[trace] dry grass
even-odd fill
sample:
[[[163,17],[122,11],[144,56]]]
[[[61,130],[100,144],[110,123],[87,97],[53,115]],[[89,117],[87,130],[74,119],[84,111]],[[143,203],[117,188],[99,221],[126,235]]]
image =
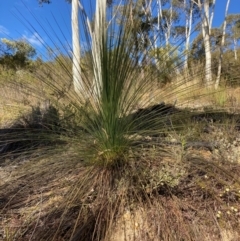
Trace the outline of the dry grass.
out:
[[[238,174],[240,170],[240,165],[227,159],[226,153],[229,149],[219,140],[219,146],[211,150],[201,147],[184,146],[191,138],[194,131],[194,140],[211,141],[223,136],[227,139],[228,143],[232,143],[240,136],[234,129],[236,122],[229,121],[227,125],[210,124],[213,129],[210,133],[204,133],[205,122],[192,125],[182,131],[185,136],[177,131],[171,133],[161,140],[166,140],[168,144],[164,144],[159,151],[154,147],[149,148],[146,139],[146,148],[138,159],[133,159],[125,168],[107,169],[100,167],[92,167],[84,165],[74,151],[74,146],[55,146],[59,150],[44,158],[35,156],[42,151],[38,151],[30,158],[26,158],[22,155],[14,159],[5,159],[1,164],[1,172],[4,178],[1,182],[1,233],[4,241],[21,240],[70,240],[71,235],[74,240],[113,240],[117,241],[146,240],[209,240],[238,241],[240,226],[239,222],[240,208],[240,185]],[[232,127],[231,138],[227,138],[226,134]],[[222,118],[226,120],[226,115]],[[156,152],[160,152],[162,157]]]
[[[209,240],[238,241],[240,226],[240,184],[238,174],[240,170],[239,162],[240,158],[240,138],[238,126],[239,116],[232,118],[227,112],[233,112],[238,113],[239,89],[224,88],[212,95],[200,85],[201,80],[196,78],[191,81],[184,83],[180,80],[160,88],[158,84],[152,85],[151,92],[144,95],[136,108],[146,107],[146,103],[159,103],[163,101],[174,104],[182,109],[186,107],[200,111],[209,106],[227,108],[226,112],[218,115],[207,115],[197,112],[195,119],[188,115],[184,120],[176,118],[166,127],[166,131],[157,137],[146,137],[142,143],[141,152],[137,155],[132,155],[134,150],[130,150],[126,158],[130,161],[125,166],[110,168],[86,166],[77,152],[77,146],[85,137],[77,136],[66,144],[57,144],[47,151],[41,146],[37,147],[30,155],[24,152],[17,156],[7,155],[0,160],[0,237],[5,241],[46,240],[65,240],[78,241],[99,240],[130,241],[134,240],[149,241]],[[31,105],[38,106],[39,99],[34,97],[29,91],[24,92],[21,86],[13,90],[11,85],[1,89],[1,99],[0,120],[1,126],[5,126],[17,119],[23,114],[31,112]],[[212,144],[213,140],[219,144],[210,149],[204,145],[187,145],[193,141]],[[174,121],[178,121],[181,128],[174,128]],[[152,95],[159,98],[152,99]]]
[[[60,155],[54,155],[49,159],[29,160],[25,161],[20,159],[14,163],[10,178],[1,185],[1,234],[4,240],[69,240],[75,226],[75,234],[73,240],[92,240],[105,236],[104,240],[128,241],[135,240],[230,240],[238,241],[240,207],[239,200],[240,196],[239,192],[240,188],[236,175],[240,170],[240,165],[226,163],[217,155],[205,150],[189,150],[184,151],[182,160],[177,161],[168,157],[158,160],[148,160],[147,155],[142,161],[140,166],[138,161],[132,166],[128,166],[126,170],[116,175],[116,170],[109,170],[87,167],[75,159],[71,152]],[[170,186],[164,180],[158,183],[153,174],[162,169],[168,162],[175,174],[179,172],[179,168],[184,169],[177,182]],[[2,169],[13,164],[6,161]],[[149,174],[154,178],[149,184]],[[216,164],[222,162],[221,168]],[[232,175],[222,174],[226,171]],[[141,169],[136,170],[137,165]],[[91,237],[93,233],[97,235]]]

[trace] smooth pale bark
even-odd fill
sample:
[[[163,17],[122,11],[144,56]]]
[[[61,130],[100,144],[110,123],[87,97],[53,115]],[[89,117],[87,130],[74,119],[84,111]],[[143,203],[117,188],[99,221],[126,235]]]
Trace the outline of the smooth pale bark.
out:
[[[103,39],[106,39],[106,10],[107,4],[106,6],[106,1],[100,0],[96,0],[96,6],[94,26],[94,30],[91,34],[92,40],[92,49],[93,65],[94,77],[92,90],[93,88],[93,96],[95,100],[99,100],[97,99],[101,96],[102,86],[102,67],[101,63],[103,48]]]
[[[162,25],[163,17],[162,1],[161,0],[157,0],[158,8],[158,27],[160,30],[160,26],[161,26],[164,32],[165,41],[165,45],[168,46],[169,44],[171,32],[171,28],[173,23],[172,19],[173,13],[172,0],[169,1],[170,6],[169,10],[170,14],[170,17],[169,20],[166,16],[166,27]]]
[[[169,45],[171,34],[171,30],[173,22],[172,18],[173,16],[173,11],[172,0],[170,0],[170,7],[169,9],[170,13],[170,17],[169,21],[167,21],[166,22],[167,28],[165,32],[165,40],[166,46],[170,46]],[[166,19],[167,20],[167,17]]]
[[[193,5],[191,1],[190,2],[190,8],[188,13],[187,8],[187,2],[188,1],[184,0],[184,6],[186,22],[185,31],[185,36],[186,40],[185,47],[185,53],[184,64],[184,68],[187,72],[188,68],[188,56],[190,41],[190,37],[192,29],[193,10]]]
[[[161,42],[162,41],[157,42],[159,38],[160,41],[160,38],[156,36],[158,36],[160,32],[160,22],[162,17],[162,13],[161,0],[157,0],[158,11],[157,14],[157,23],[156,30],[154,32],[154,50],[155,64],[157,68],[159,68],[159,64],[158,55],[157,50],[158,52],[158,46],[160,46]]]
[[[240,14],[238,14],[234,16],[232,20],[231,27],[231,33],[233,40],[234,57],[235,61],[239,60],[238,59],[237,50],[238,42],[240,39],[240,26],[239,26],[236,24],[239,20],[240,22]]]
[[[158,30],[160,31],[161,22],[163,18],[162,7],[162,1],[161,0],[157,0],[158,8]],[[160,42],[159,47],[161,44],[161,39]]]
[[[227,33],[227,30],[230,35],[231,40],[232,38],[233,44],[234,58],[236,62],[238,59],[237,50],[238,42],[240,39],[240,26],[238,25],[238,21],[240,21],[240,14],[229,14],[227,17],[227,24],[226,31]]]
[[[234,45],[234,56],[236,62],[238,60],[237,51],[237,42],[236,38],[233,39]]]
[[[205,53],[205,84],[208,88],[211,87],[212,83],[212,77],[211,64],[212,66],[211,55],[210,36],[211,27],[210,25],[211,21],[210,20],[210,16],[209,12],[210,6],[209,0],[204,0],[203,4],[200,0],[197,1],[199,2],[193,1],[193,3],[197,4],[198,7],[201,13],[202,27],[202,32],[204,45]],[[213,15],[214,14],[210,15],[213,16]]]
[[[215,84],[215,88],[216,90],[219,86],[221,74],[222,65],[223,57],[223,49],[225,41],[226,29],[227,21],[228,7],[229,9],[230,0],[227,0],[225,11],[225,17],[223,25],[222,39],[221,40],[220,51],[219,62],[217,76]]]
[[[161,42],[158,43],[157,40],[161,38],[156,37],[159,35],[160,29],[160,16],[162,16],[160,12],[161,12],[161,0],[157,0],[158,11],[157,18],[157,25],[155,29],[154,30],[153,35],[154,41],[153,45],[154,59],[155,64],[157,68],[159,68],[159,64],[158,55],[157,50],[158,52],[158,46],[160,46]],[[151,16],[152,16],[152,12],[151,12]],[[151,11],[151,8],[150,10]]]
[[[205,55],[205,76],[206,86],[209,87],[212,85],[212,80],[211,61],[211,55],[210,36],[210,30],[209,11],[209,0],[205,0],[203,4],[204,11],[203,22],[203,35],[204,39]]]
[[[213,0],[211,6],[211,12],[209,24],[209,33],[211,34],[212,23],[213,21],[215,6],[216,0]]]
[[[173,23],[173,4],[172,0],[169,0],[170,7],[169,8],[169,19],[167,15],[165,19],[165,25],[167,26],[163,26],[161,22],[162,22],[164,17],[163,14],[162,5],[162,1],[160,0],[158,0],[158,23],[159,21],[161,26],[164,33],[165,41],[165,45],[168,49],[170,45],[170,43],[171,31]],[[170,59],[169,58],[169,53],[167,50],[166,56],[166,60]]]
[[[73,51],[72,55],[73,61],[72,69],[73,79],[74,89],[76,93],[80,96],[81,96],[84,94],[84,90],[82,81],[81,74],[80,57],[81,59],[80,50],[79,31],[78,11],[78,1],[80,0],[72,0],[72,11],[71,15],[72,33],[72,47]]]
[[[152,0],[149,0],[148,5],[146,0],[146,6],[147,6],[144,10],[145,14],[150,17],[151,20],[152,18],[152,9],[151,4],[152,6]],[[153,87],[150,89],[149,96],[149,103],[154,102],[155,100],[154,96]],[[157,43],[156,45],[156,35],[155,30],[153,34],[154,36],[154,41],[153,46],[151,46],[153,50],[156,54]],[[157,67],[158,62],[157,58],[155,58],[155,63]]]

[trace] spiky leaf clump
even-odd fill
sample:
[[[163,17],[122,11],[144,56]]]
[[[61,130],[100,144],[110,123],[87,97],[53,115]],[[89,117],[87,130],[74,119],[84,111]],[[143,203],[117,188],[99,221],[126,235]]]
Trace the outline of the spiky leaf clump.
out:
[[[80,101],[85,102],[86,110],[82,111],[82,115],[86,115],[82,124],[89,135],[89,140],[92,140],[92,149],[93,153],[92,160],[94,163],[106,165],[114,165],[124,160],[127,155],[130,148],[134,146],[134,140],[130,138],[138,129],[140,135],[147,135],[146,129],[140,127],[148,127],[147,129],[155,129],[155,133],[160,130],[160,124],[161,120],[155,116],[144,113],[138,118],[129,118],[130,114],[134,112],[140,101],[144,102],[148,102],[149,100],[144,99],[144,94],[150,91],[151,85],[155,80],[156,76],[152,73],[143,74],[143,69],[136,61],[139,56],[139,51],[137,51],[132,40],[131,36],[134,26],[129,25],[130,12],[128,5],[124,5],[123,12],[120,19],[116,13],[112,10],[107,11],[104,3],[97,0],[96,13],[96,17],[94,23],[94,30],[87,24],[85,33],[91,40],[86,51],[90,51],[91,67],[93,71],[92,80],[87,76],[87,82],[83,83],[83,87],[86,91],[85,99]],[[146,53],[142,53],[141,59],[146,58]],[[83,148],[85,153],[86,147]]]

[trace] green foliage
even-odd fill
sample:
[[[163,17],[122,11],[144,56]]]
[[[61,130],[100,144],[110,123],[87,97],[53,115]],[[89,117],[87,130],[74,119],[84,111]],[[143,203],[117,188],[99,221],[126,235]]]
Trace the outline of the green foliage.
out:
[[[36,54],[36,50],[28,43],[24,40],[16,40],[14,41],[6,39],[1,39],[2,44],[1,48],[0,57],[0,65],[1,65],[5,68],[13,69],[15,70],[19,69],[26,68],[30,65],[30,59],[34,57]]]
[[[165,83],[171,82],[172,77],[171,75],[175,72],[176,68],[180,65],[181,61],[178,50],[178,48],[174,46],[168,45],[169,46],[165,46],[157,48],[156,48],[150,51],[149,56],[153,58],[154,59],[156,64],[155,69],[156,67],[159,71],[158,75],[159,75],[162,84],[167,84]]]
[[[222,68],[221,71],[222,85],[233,86],[239,86],[240,82],[239,73],[238,75],[238,70],[240,66],[240,59],[235,59],[235,54],[238,56],[240,53],[240,48],[236,49],[236,53],[234,53],[234,51],[230,49],[226,49],[223,54]],[[216,76],[217,73],[217,69],[219,60],[219,53],[220,52],[216,51],[212,53],[213,72]]]
[[[20,54],[26,56],[27,58],[31,58],[35,56],[33,55],[36,55],[36,50],[28,43],[24,40],[20,40],[12,41],[4,38],[0,40],[5,44],[7,48],[6,52],[9,53],[13,54],[11,55]]]

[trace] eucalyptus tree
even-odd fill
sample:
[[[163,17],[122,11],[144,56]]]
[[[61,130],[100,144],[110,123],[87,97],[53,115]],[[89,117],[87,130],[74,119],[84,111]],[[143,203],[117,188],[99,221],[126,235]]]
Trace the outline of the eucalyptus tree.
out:
[[[175,1],[179,4],[178,6],[182,9],[183,9],[185,21],[185,27],[180,28],[179,30],[186,28],[185,29],[185,47],[184,64],[184,69],[187,70],[188,68],[188,55],[190,39],[190,35],[192,30],[193,14],[193,6],[194,6],[191,0],[190,1],[184,0],[177,0],[179,1]],[[183,31],[182,32],[183,34]]]
[[[203,39],[202,33],[200,32],[194,39],[191,45],[190,54],[194,62],[198,61],[203,62],[205,57],[205,55]]]
[[[160,22],[162,23],[160,24],[161,30],[165,37],[165,44],[166,46],[170,45],[170,40],[171,38],[174,25],[175,24],[180,20],[180,16],[178,12],[177,10],[176,12],[176,3],[174,0],[164,1],[163,4],[167,7],[163,8],[159,8]],[[162,2],[160,2],[161,5]]]
[[[184,56],[184,61],[183,65],[185,70],[189,69],[188,68],[189,49],[190,47],[190,37],[193,30],[194,26],[196,27],[200,16],[200,12],[199,9],[195,3],[191,0],[175,0],[175,5],[176,7],[183,19],[183,25],[177,26],[175,27],[176,35],[180,35],[185,40],[184,43],[185,47]]]
[[[142,6],[142,8],[144,15],[140,15],[136,16],[139,20],[139,16],[140,16],[141,20],[141,26],[145,26],[145,39],[147,40],[150,47],[151,55],[155,60],[155,62],[159,64],[159,48],[166,48],[167,51],[164,51],[165,59],[169,58],[172,49],[171,42],[173,36],[175,32],[175,27],[176,23],[180,20],[180,16],[176,8],[176,2],[173,0],[144,0]],[[141,2],[142,1],[136,1]]]
[[[129,21],[126,23],[126,27],[131,29],[131,40],[134,45],[133,51],[137,53],[136,57],[135,62],[140,65],[146,63],[147,56],[145,54],[143,59],[139,58],[141,57],[143,52],[147,53],[148,49],[153,47],[155,42],[155,38],[153,34],[153,29],[156,22],[156,17],[152,13],[152,0],[148,0],[140,1],[139,0],[135,1],[132,0],[124,5],[119,6],[114,10],[118,13],[118,18],[120,19],[124,18]],[[127,4],[129,8],[129,14],[125,10]],[[119,24],[122,24],[120,20],[119,20]],[[128,15],[130,16],[128,19]]]
[[[235,60],[237,61],[238,58],[237,53],[237,46],[238,42],[240,39],[240,14],[229,14],[226,19],[227,23],[226,30],[231,37],[233,41],[234,55]]]
[[[211,87],[212,83],[212,72],[211,67],[212,69],[212,63],[210,39],[212,23],[214,14],[215,2],[217,0],[192,0],[195,5],[199,8],[201,20],[201,27],[204,45],[205,55],[205,83],[207,87]]]
[[[26,41],[21,39],[19,40],[11,40],[4,38],[2,40],[1,38],[0,58],[0,63],[3,67],[10,68],[16,70],[23,69],[21,68],[26,68],[29,64],[29,60],[35,56],[36,54],[36,50]]]
[[[152,9],[152,5],[153,1],[151,0],[145,0],[141,3],[139,0],[140,6],[140,10],[137,14],[137,16],[139,19],[140,20],[138,30],[137,30],[140,35],[140,43],[142,43],[143,52],[144,50],[147,54],[147,49],[150,47],[152,50],[154,47],[154,43],[156,42],[156,38],[157,38],[154,31],[154,25],[156,22],[156,16],[153,16]],[[147,59],[143,59],[143,64],[147,62]],[[144,56],[147,57],[147,55]]]
[[[80,0],[73,0],[71,1],[72,7],[71,17],[72,31],[72,60],[73,58],[72,68],[73,80],[74,88],[77,94],[79,95],[84,93],[83,85],[81,75],[80,58],[81,58],[80,54],[80,50],[79,31],[79,24],[78,13],[79,5],[78,7],[79,1]]]
[[[210,42],[212,57],[212,66],[214,70],[216,70],[218,66],[219,55],[221,42],[222,36],[222,29],[220,28],[213,28],[211,29]],[[204,63],[205,59],[205,55],[204,42],[202,34],[202,32],[199,32],[197,36],[193,39],[190,50],[190,54],[195,64],[198,60],[198,63]],[[225,36],[225,42],[223,47],[224,51],[228,48],[230,48],[232,44],[231,41],[231,35],[227,32]],[[213,71],[213,73],[217,74],[217,72]]]
[[[79,19],[79,9],[83,12],[85,11],[82,4],[81,5],[81,0],[64,0],[67,2],[71,4],[72,5],[71,16],[72,39],[72,72],[74,88],[75,91],[78,95],[83,100],[88,98],[88,94],[86,93],[85,84],[83,81],[81,73],[81,47],[80,40]],[[104,0],[104,4],[106,4],[106,6],[110,6],[113,4],[114,0]],[[38,0],[39,4],[47,3],[47,4],[51,3],[51,0]],[[88,17],[87,17],[86,21],[88,22],[89,31],[93,33],[93,28],[90,27],[90,21]],[[93,85],[94,90],[96,86],[94,82]],[[97,1],[98,5],[99,1]],[[83,15],[87,16],[86,14]]]
[[[225,41],[226,30],[227,20],[228,10],[230,2],[230,0],[227,0],[225,11],[225,16],[222,28],[222,35],[220,47],[220,51],[219,62],[217,76],[215,84],[215,88],[216,90],[219,86],[221,74],[222,65],[223,57],[223,48]]]
[[[164,28],[163,23],[162,19],[163,21],[163,7],[167,4],[168,0],[157,0],[157,30],[159,35],[161,30],[162,33],[160,34],[163,34],[163,30]],[[160,41],[163,38],[159,38]]]
[[[80,96],[84,95],[85,91],[84,90],[84,86],[82,80],[81,75],[80,58],[81,60],[80,51],[80,47],[79,28],[79,21],[78,17],[79,13],[79,6],[81,6],[79,0],[65,0],[68,2],[72,4],[71,18],[72,30],[72,61],[73,59],[72,70],[74,88],[77,94]],[[40,4],[46,3],[48,4],[52,2],[49,0],[38,0]]]
[[[159,48],[165,48],[170,51],[163,51],[167,57],[171,55],[172,46],[175,34],[177,31],[176,25],[180,19],[180,14],[176,8],[176,0],[132,0],[124,3],[129,6],[130,16],[130,20],[126,25],[132,29],[131,33],[132,40],[135,44],[135,51],[138,51],[140,56],[142,52],[147,52],[151,53],[151,58],[154,62],[159,64],[158,60],[160,56],[158,56],[159,52]],[[137,64],[146,63],[146,59],[140,59],[139,56],[136,60]],[[125,9],[123,5],[118,10],[120,13],[120,19],[122,14],[121,9]],[[147,58],[147,54],[143,56]]]

